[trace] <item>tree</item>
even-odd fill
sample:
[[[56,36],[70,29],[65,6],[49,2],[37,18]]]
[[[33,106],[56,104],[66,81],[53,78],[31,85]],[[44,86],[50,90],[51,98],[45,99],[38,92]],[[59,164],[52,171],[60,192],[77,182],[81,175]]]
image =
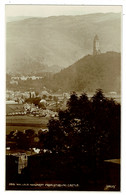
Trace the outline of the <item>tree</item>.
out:
[[[72,93],[70,98],[67,104],[68,108],[64,111],[59,111],[59,120],[53,120],[49,121],[49,126],[50,147],[52,144],[54,150],[58,148],[59,152],[62,148],[66,146],[66,151],[72,152],[76,151],[81,154],[91,156],[95,156],[99,159],[111,158],[115,157],[119,157],[120,153],[120,105],[115,102],[105,97],[101,89],[98,89],[90,101],[85,93],[78,97],[76,93]]]
[[[28,103],[29,103],[33,104],[32,103],[36,106],[39,106],[40,108],[40,102],[41,98],[39,97],[35,97],[37,98],[29,98],[24,101]]]
[[[52,96],[50,94],[49,96],[49,100],[52,100]]]
[[[91,100],[92,102],[92,123],[95,129],[95,145],[96,155],[97,155],[101,158],[119,158],[120,156],[120,105],[112,100],[114,99],[109,99],[104,96],[102,90],[100,89],[98,89],[94,95]],[[114,144],[114,148],[113,146]]]
[[[67,102],[68,110],[71,114],[71,116],[72,114],[74,118],[78,113],[79,103],[77,95],[75,92],[73,92],[70,97],[69,101]]]
[[[25,133],[21,131],[17,131],[13,132],[15,131],[10,132],[10,134],[8,136],[9,141],[15,142],[16,144],[15,143],[15,148],[19,149],[23,149],[28,150],[29,148],[36,147],[37,145],[35,138],[37,138],[37,136],[34,130],[32,129],[27,129],[29,130],[25,130]]]
[[[48,98],[46,97],[48,96],[44,94],[42,97],[44,99]]]
[[[39,94],[38,90],[37,92],[36,90],[35,95],[38,96]]]

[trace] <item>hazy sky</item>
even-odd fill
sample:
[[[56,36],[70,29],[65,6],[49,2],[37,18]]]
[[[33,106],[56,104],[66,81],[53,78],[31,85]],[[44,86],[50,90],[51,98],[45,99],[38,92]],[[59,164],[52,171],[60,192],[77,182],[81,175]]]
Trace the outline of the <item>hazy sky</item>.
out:
[[[6,5],[6,16],[9,17],[22,16],[43,17],[53,16],[64,15],[81,15],[93,13],[101,13],[114,12],[116,13],[121,12],[121,6],[67,6],[62,6],[40,5]]]

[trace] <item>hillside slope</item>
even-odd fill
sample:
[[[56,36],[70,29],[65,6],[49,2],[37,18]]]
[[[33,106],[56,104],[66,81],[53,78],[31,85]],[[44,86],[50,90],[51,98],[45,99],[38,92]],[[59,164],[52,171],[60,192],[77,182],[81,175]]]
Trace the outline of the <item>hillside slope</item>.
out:
[[[6,52],[7,72],[23,72],[27,73],[32,72],[38,72],[45,71],[47,66],[59,66],[63,68],[67,67],[75,62],[79,59],[88,54],[92,54],[93,46],[93,41],[95,34],[98,34],[100,42],[101,52],[112,51],[120,52],[121,36],[121,14],[113,13],[107,13],[105,14],[94,14],[75,16],[59,16],[44,18],[32,18],[26,19],[19,21],[11,22],[7,23],[6,30]]]
[[[78,91],[93,92],[97,89],[99,88],[103,89],[104,92],[108,92],[113,91],[120,92],[121,63],[121,57],[120,53],[114,52],[107,52],[96,56],[88,55],[84,57],[72,65],[58,73],[54,75],[52,79],[49,80],[49,79],[45,81],[45,83],[46,87],[50,88],[57,91],[57,90],[61,89],[63,91]]]

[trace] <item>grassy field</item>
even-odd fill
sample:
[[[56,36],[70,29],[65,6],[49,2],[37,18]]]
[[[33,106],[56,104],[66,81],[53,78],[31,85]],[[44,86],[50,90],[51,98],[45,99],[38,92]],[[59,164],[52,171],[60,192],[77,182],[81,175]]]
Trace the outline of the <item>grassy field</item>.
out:
[[[25,115],[23,116],[7,116],[6,119],[6,123],[23,123],[34,124],[38,124],[47,123],[49,119],[50,118],[44,117],[39,117],[33,116]]]
[[[47,126],[47,124],[49,120],[50,119],[45,117],[41,117],[31,116],[26,115],[24,116],[7,116],[6,119],[6,134],[8,134],[12,131],[18,130],[22,131],[28,129],[33,129],[37,131],[41,128],[46,128]]]

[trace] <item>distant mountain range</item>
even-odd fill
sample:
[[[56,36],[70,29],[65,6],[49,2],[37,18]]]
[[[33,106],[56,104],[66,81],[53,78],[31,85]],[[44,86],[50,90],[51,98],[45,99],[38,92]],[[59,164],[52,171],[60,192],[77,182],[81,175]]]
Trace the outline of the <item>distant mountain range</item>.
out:
[[[13,17],[15,16],[9,17],[10,16],[6,17],[6,22],[8,22],[21,21],[22,20],[32,18],[29,16],[21,16]]]
[[[102,13],[100,14],[94,14],[75,16],[54,16],[46,18],[30,18],[22,19],[15,21],[7,23],[6,30],[6,62],[7,72],[17,72],[24,73],[48,71],[57,72],[75,62],[84,56],[92,54],[93,50],[93,40],[96,33],[99,37],[100,47],[102,53],[109,51],[121,52],[121,14],[117,13],[108,13],[104,14]]]
[[[72,65],[56,74],[51,78],[45,81],[44,85],[48,88],[50,88],[55,91],[61,90],[62,91],[77,91],[79,92],[84,91],[90,93],[88,92],[93,92],[97,89],[102,89],[105,93],[114,91],[120,93],[121,71],[121,57],[120,53],[114,52],[109,52],[105,53],[101,53],[100,55],[92,56],[94,55],[88,55],[84,57]]]

